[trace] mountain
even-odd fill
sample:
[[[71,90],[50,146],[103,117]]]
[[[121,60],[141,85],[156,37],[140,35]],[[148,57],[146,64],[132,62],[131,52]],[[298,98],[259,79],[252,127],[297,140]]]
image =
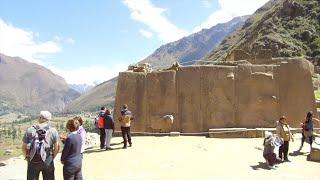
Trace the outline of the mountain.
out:
[[[112,107],[115,99],[115,90],[117,83],[117,77],[100,84],[100,85],[93,88],[76,99],[69,104],[66,109],[67,112],[69,112],[91,111],[91,112],[99,110],[101,106]]]
[[[81,94],[82,94],[88,91],[97,85],[98,84],[93,85],[85,84],[69,84],[70,88],[71,88],[76,91],[80,93]]]
[[[30,63],[18,57],[11,57],[1,54],[0,55],[0,109],[1,109],[0,113],[6,113],[6,111],[15,111],[37,113],[41,110],[47,110],[55,112],[60,111],[69,103],[74,99],[78,97],[79,93],[70,88],[63,78],[53,73],[44,67],[33,63]]]
[[[243,25],[245,21],[249,16],[242,16],[234,18],[230,21],[225,23],[221,23],[214,26],[209,29],[204,29],[199,32],[192,34],[177,41],[166,44],[162,46],[144,60],[140,61],[140,63],[150,63],[154,69],[162,69],[170,66],[176,61],[183,65],[187,65],[194,64],[198,60],[202,58],[212,51],[225,37],[236,30]]]
[[[253,53],[260,49],[271,49],[273,53],[272,57],[284,57],[303,56],[309,58],[320,58],[320,0],[271,0],[255,12],[245,23],[241,28],[228,37],[204,59],[211,61],[222,61],[233,49],[242,49],[248,52]]]
[[[154,69],[160,69],[165,68],[170,66],[177,61],[182,64],[194,64],[196,60],[203,58],[208,53],[218,45],[224,38],[237,29],[243,25],[248,16],[244,16],[240,17],[237,17],[226,23],[218,24],[209,29],[205,29],[174,42],[166,44],[157,49],[156,51],[145,59],[138,63],[150,63]],[[98,85],[97,87],[96,87],[85,93],[67,106],[66,110],[73,112],[80,111],[89,111],[96,110],[102,106],[113,106],[115,98],[116,89],[117,81],[117,77]]]

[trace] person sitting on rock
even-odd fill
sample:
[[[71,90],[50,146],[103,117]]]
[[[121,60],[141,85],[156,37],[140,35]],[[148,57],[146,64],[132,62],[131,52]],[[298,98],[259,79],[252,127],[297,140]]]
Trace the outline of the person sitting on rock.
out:
[[[266,162],[269,167],[273,168],[274,164],[277,162],[276,154],[274,152],[275,147],[274,138],[272,133],[268,131],[265,131],[265,136],[263,144],[264,145],[263,156],[265,158]]]

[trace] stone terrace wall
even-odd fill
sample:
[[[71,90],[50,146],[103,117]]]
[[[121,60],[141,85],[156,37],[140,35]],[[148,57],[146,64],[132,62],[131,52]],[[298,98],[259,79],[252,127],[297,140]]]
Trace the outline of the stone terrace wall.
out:
[[[207,131],[211,128],[240,127],[252,128],[261,127],[273,127],[280,116],[285,115],[288,117],[290,125],[294,127],[299,127],[300,122],[304,119],[307,111],[315,110],[315,100],[314,96],[310,70],[310,63],[303,59],[278,59],[279,64],[269,65],[248,65],[226,66],[217,65],[211,66],[191,66],[183,67],[177,71],[168,71],[149,73],[124,72],[120,73],[118,82],[114,116],[116,120],[120,115],[120,109],[123,104],[128,104],[135,117],[132,123],[132,131],[155,132],[166,132],[170,131],[191,132],[200,132]],[[172,126],[163,126],[161,117],[168,114],[172,114],[175,118]]]

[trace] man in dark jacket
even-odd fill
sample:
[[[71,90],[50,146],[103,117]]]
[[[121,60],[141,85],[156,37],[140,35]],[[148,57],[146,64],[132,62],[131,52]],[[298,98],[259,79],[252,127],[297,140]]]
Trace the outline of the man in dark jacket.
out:
[[[113,118],[112,118],[110,110],[108,109],[107,111],[106,109],[106,113],[104,117],[104,127],[106,136],[105,141],[106,150],[112,150],[111,146],[110,145],[111,140],[113,132],[114,132],[115,127]]]

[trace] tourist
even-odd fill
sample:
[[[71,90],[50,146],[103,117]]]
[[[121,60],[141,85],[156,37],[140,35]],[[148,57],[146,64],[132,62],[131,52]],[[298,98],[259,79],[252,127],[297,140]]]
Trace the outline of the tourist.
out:
[[[76,116],[74,119],[78,120],[78,121],[80,125],[78,130],[78,134],[81,136],[82,144],[80,154],[81,152],[81,157],[83,160],[83,154],[85,149],[86,137],[86,132],[83,126],[83,120],[80,116]],[[80,175],[80,180],[84,179],[83,178],[82,172]]]
[[[294,141],[292,133],[291,133],[289,125],[287,123],[286,117],[284,116],[282,116],[279,121],[277,121],[276,131],[278,136],[282,141],[283,142],[281,146],[279,148],[279,159],[284,161],[289,162],[288,155],[289,146],[289,142],[290,140]]]
[[[105,135],[104,120],[105,113],[106,109],[105,107],[101,107],[100,111],[98,115],[98,126],[100,133],[100,149],[104,149],[105,147]]]
[[[64,166],[63,167],[63,176],[65,180],[69,180],[80,179],[81,177],[81,172],[82,162],[81,151],[82,141],[81,136],[78,132],[80,124],[78,120],[74,118],[69,120],[68,121],[66,127],[69,132],[70,132],[67,137],[65,141],[64,147],[61,156],[61,162]]]
[[[310,145],[310,152],[311,152],[313,140],[313,121],[316,120],[318,122],[320,122],[320,120],[316,118],[313,117],[313,112],[311,111],[309,112],[308,112],[305,120],[302,124],[302,136],[301,145],[298,151],[300,151],[302,148],[305,140],[307,139],[307,141]]]
[[[273,168],[274,165],[277,161],[276,154],[274,152],[275,147],[274,138],[271,132],[267,131],[265,131],[265,136],[263,144],[264,146],[263,157],[265,158],[267,165],[271,168]]]
[[[27,129],[26,133],[24,135],[23,140],[22,151],[25,158],[28,162],[27,173],[27,179],[30,180],[38,179],[41,171],[43,179],[47,179],[51,180],[55,179],[54,172],[54,159],[59,151],[59,138],[57,130],[54,128],[49,126],[48,122],[52,116],[49,111],[41,111],[38,119],[38,123]]]
[[[128,106],[126,104],[124,105],[123,106],[121,112],[121,117],[119,119],[120,122],[122,135],[124,144],[123,149],[125,149],[127,148],[127,144],[129,141],[129,147],[133,146],[132,145],[130,130],[131,120],[132,122],[133,118],[131,111],[128,110]]]
[[[106,113],[104,119],[104,124],[105,132],[106,136],[105,141],[106,150],[112,150],[111,146],[110,145],[111,140],[113,132],[114,132],[115,127],[113,117],[112,119],[110,110],[106,110]]]

